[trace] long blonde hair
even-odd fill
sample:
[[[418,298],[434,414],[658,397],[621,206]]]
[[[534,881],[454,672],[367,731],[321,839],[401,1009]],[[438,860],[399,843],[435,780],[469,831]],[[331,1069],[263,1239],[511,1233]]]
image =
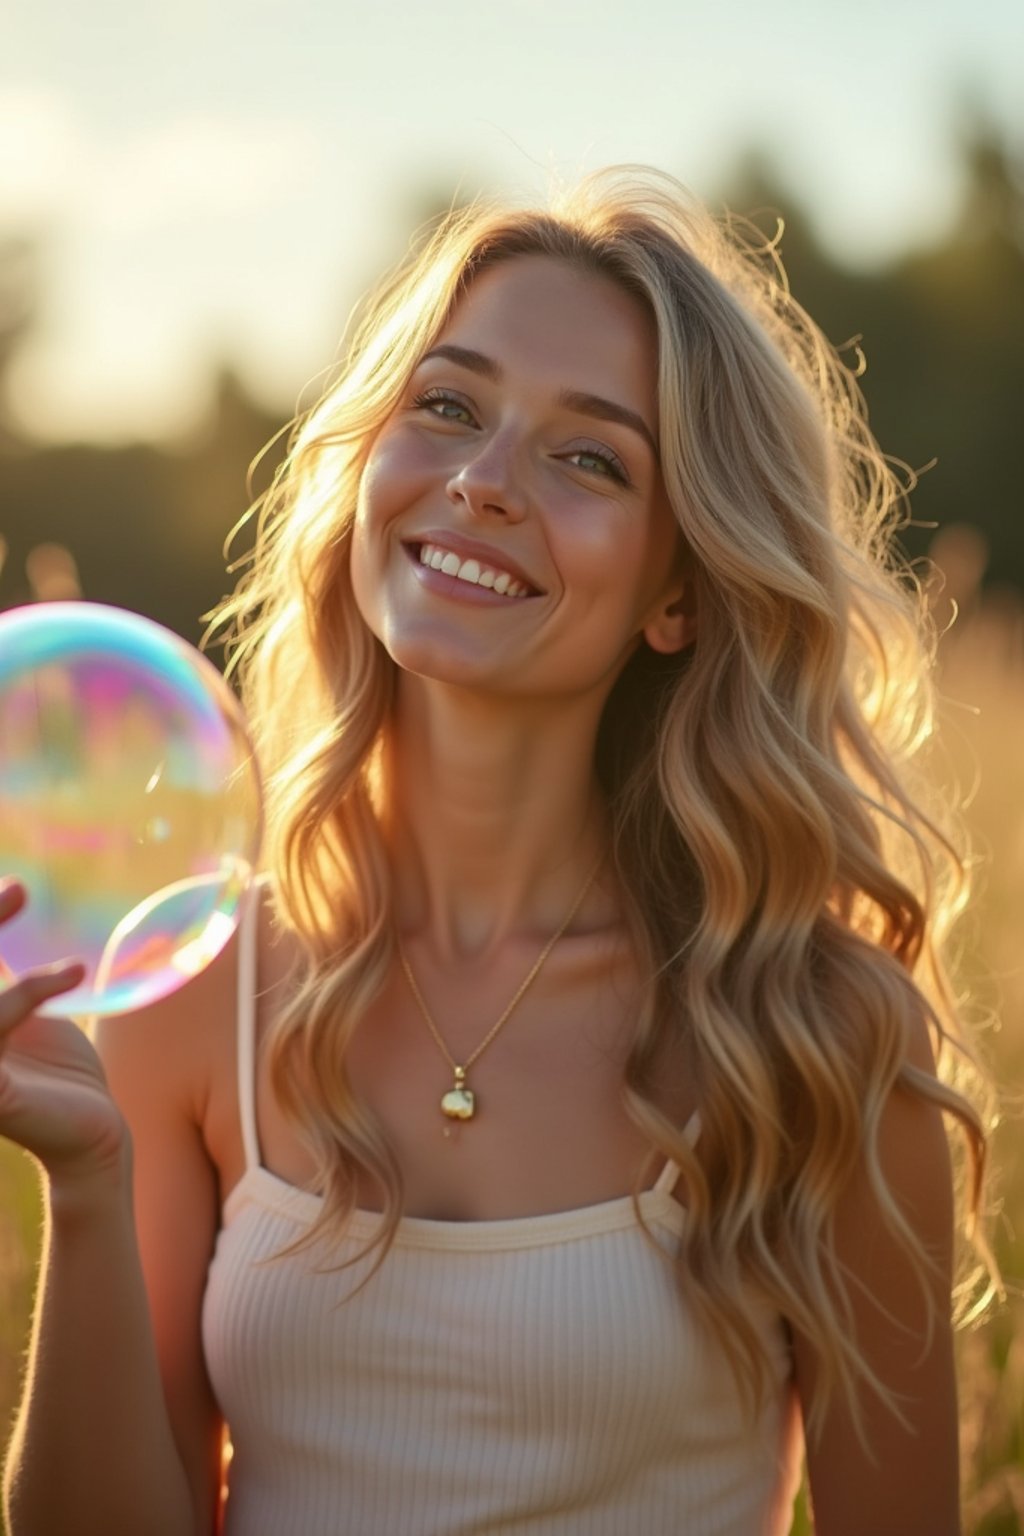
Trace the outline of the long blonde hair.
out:
[[[890,545],[906,490],[871,435],[857,381],[789,292],[776,248],[733,218],[715,219],[670,176],[625,166],[594,174],[540,212],[480,203],[450,214],[367,300],[337,377],[296,430],[284,464],[261,503],[252,563],[220,610],[267,779],[267,849],[281,920],[301,937],[309,963],[268,1042],[280,1099],[319,1160],[325,1203],[309,1237],[339,1237],[354,1206],[357,1168],[378,1181],[385,1211],[377,1259],[384,1258],[401,1214],[402,1177],[384,1132],[348,1083],[344,1048],[392,966],[391,883],[376,814],[377,765],[393,692],[393,665],[352,601],[348,559],[359,480],[369,447],[461,295],[481,270],[517,254],[542,253],[610,277],[645,305],[656,321],[662,474],[690,556],[697,592],[698,640],[681,658],[638,650],[617,682],[603,716],[596,763],[612,816],[614,859],[648,986],[623,1085],[630,1113],[658,1150],[681,1166],[689,1212],[677,1269],[688,1303],[718,1338],[755,1403],[768,1377],[754,1310],[766,1303],[812,1344],[820,1363],[812,1429],[837,1390],[859,1419],[865,1392],[897,1406],[858,1348],[832,1230],[845,1183],[861,1157],[881,1210],[927,1286],[929,1260],[898,1211],[876,1155],[880,1114],[895,1083],[949,1111],[967,1134],[970,1213],[978,1213],[985,1144],[984,1114],[960,1090],[971,1067],[942,951],[967,894],[966,862],[956,832],[931,805],[917,761],[932,732],[934,641],[920,587]],[[683,1040],[695,1077],[703,1121],[699,1155],[654,1102],[652,1071],[667,1040]],[[940,1064],[936,1079],[907,1062],[908,1031],[924,1017]]]

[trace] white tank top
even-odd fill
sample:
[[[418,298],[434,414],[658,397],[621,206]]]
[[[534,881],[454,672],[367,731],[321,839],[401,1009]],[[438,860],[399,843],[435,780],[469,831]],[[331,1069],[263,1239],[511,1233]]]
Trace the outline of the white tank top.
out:
[[[378,1215],[357,1210],[340,1245],[273,1260],[317,1215],[320,1197],[287,1184],[261,1166],[254,1101],[255,906],[250,902],[240,938],[238,1070],[246,1171],[226,1201],[203,1303],[203,1342],[211,1382],[232,1436],[225,1536],[485,1536],[508,1531],[536,1536],[787,1536],[802,1458],[787,1349],[777,1319],[761,1319],[773,1366],[773,1383],[756,1423],[749,1422],[722,1351],[692,1321],[674,1286],[671,1266],[642,1232],[630,1196],[556,1214],[473,1223],[403,1217],[390,1253],[365,1288],[351,1295],[371,1261],[331,1274],[323,1266],[351,1257],[377,1229]],[[639,1203],[660,1247],[672,1254],[686,1215],[671,1193],[678,1171],[671,1163]]]

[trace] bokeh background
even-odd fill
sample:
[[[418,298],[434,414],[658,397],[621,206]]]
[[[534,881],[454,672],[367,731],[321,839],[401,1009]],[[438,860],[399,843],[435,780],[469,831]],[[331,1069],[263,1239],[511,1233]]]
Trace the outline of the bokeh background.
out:
[[[977,894],[960,934],[962,992],[1007,1105],[995,1146],[993,1233],[1008,1298],[960,1339],[966,1532],[1004,1536],[1024,1530],[1024,1196],[1018,1096],[1024,1063],[1024,505],[1024,10],[1016,0],[867,0],[840,8],[804,0],[638,0],[624,8],[599,0],[378,0],[374,6],[295,0],[183,0],[161,9],[131,0],[40,0],[5,13],[0,78],[0,606],[79,595],[139,610],[198,641],[202,615],[227,589],[223,540],[254,494],[267,485],[279,446],[246,475],[258,452],[315,393],[359,295],[437,211],[482,189],[542,198],[550,184],[603,164],[639,160],[672,172],[713,205],[752,215],[769,234],[783,217],[782,253],[794,291],[837,346],[862,349],[871,421],[884,448],[919,477],[901,542],[935,595],[947,784],[967,786],[966,815],[978,863]],[[40,1214],[35,1172],[15,1149],[0,1143],[0,1428],[6,1437],[21,1371],[37,1257]],[[802,1500],[793,1532],[808,1530]]]

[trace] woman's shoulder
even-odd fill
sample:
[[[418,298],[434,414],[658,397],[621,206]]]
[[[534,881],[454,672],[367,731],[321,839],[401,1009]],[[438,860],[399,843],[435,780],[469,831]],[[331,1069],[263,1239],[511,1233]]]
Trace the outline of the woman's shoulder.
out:
[[[259,881],[246,892],[235,929],[220,951],[195,975],[172,992],[137,1011],[96,1019],[89,1032],[108,1073],[141,1089],[148,1081],[158,1088],[164,1102],[172,1099],[189,1118],[202,1125],[207,1105],[222,1075],[234,1069],[239,1011],[243,988],[255,992],[267,971],[277,971],[284,956],[273,918],[272,897],[268,881]]]
[[[123,1111],[137,1154],[136,1160],[151,1188],[155,1168],[191,1170],[195,1188],[205,1179],[221,1205],[246,1168],[241,1114],[243,1099],[256,1088],[255,1062],[239,1052],[240,1035],[249,1029],[256,1045],[287,986],[298,945],[294,937],[278,925],[265,881],[247,892],[236,928],[219,953],[182,987],[139,1012],[99,1020],[93,1036],[112,1094]]]
[[[200,1120],[199,1109],[209,1091],[210,1074],[226,1040],[237,997],[238,936],[237,931],[211,962],[176,990],[139,1010],[97,1019],[89,1030],[115,1093],[148,1096],[148,1090],[158,1091],[164,1104],[173,1100],[190,1119]]]

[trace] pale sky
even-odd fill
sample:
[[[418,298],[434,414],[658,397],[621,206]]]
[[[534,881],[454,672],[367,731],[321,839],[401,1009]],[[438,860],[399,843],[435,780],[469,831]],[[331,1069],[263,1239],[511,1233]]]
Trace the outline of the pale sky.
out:
[[[564,178],[605,163],[640,160],[672,172],[701,195],[716,195],[738,152],[753,145],[770,154],[832,249],[854,263],[874,263],[943,233],[960,189],[955,154],[957,92],[970,83],[1014,143],[1024,147],[1024,6],[1017,0],[861,0],[841,6],[830,0],[631,0],[500,0],[174,0],[24,0],[0,9],[0,232],[39,231],[47,246],[44,325],[17,365],[15,405],[24,426],[40,438],[122,439],[183,433],[196,418],[212,360],[229,356],[260,395],[288,411],[305,381],[330,362],[349,306],[362,286],[398,254],[418,187],[503,190],[542,197],[552,170]]]

